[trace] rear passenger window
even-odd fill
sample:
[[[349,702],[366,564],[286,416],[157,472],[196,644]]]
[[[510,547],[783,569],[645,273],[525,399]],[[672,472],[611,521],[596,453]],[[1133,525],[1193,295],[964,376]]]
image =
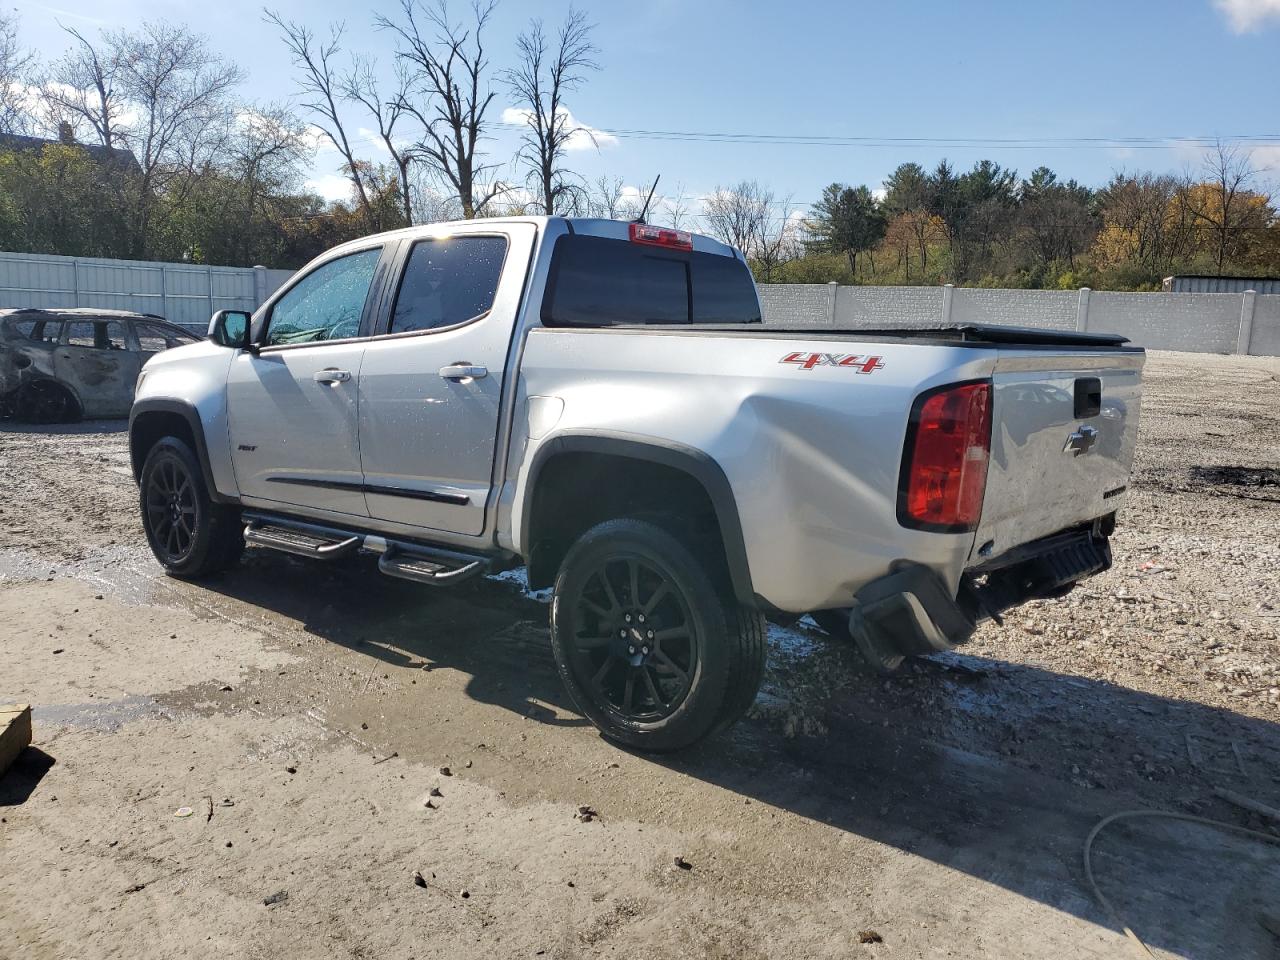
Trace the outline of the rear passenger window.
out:
[[[153,353],[190,343],[196,342],[196,338],[185,334],[181,334],[155,325],[144,323],[135,323],[135,330],[141,352]]]
[[[478,317],[492,308],[507,248],[507,239],[477,235],[418,241],[411,250],[396,300],[390,328],[391,333],[422,331],[457,325]]]
[[[124,351],[126,347],[123,325],[117,321],[71,321],[68,326],[68,345],[96,349]]]
[[[622,240],[576,234],[562,237],[556,243],[551,271],[551,279],[542,309],[542,321],[550,326],[601,326],[623,324],[740,324],[761,322],[760,311],[752,278],[746,265],[735,257],[696,251],[663,250]]]
[[[27,335],[33,340],[54,345],[61,339],[63,320],[40,320],[33,323],[32,328]]]

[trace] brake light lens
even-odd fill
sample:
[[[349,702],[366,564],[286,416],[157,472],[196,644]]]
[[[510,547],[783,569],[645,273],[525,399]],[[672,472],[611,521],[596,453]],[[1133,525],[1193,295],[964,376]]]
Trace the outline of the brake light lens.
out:
[[[916,402],[908,435],[898,503],[899,518],[903,525],[942,532],[963,532],[975,529],[980,518],[990,453],[991,421],[991,387],[988,381],[948,387],[922,395]]]
[[[688,232],[641,223],[630,223],[629,228],[629,235],[632,242],[688,251],[692,251],[693,247],[692,234]]]

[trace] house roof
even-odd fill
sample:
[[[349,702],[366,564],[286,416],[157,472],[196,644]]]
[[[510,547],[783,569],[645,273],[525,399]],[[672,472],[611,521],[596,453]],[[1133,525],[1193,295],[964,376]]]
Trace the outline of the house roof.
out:
[[[15,151],[38,151],[49,145],[77,146],[98,162],[125,167],[138,168],[138,162],[131,150],[117,147],[108,148],[99,144],[89,144],[55,138],[46,138],[14,134],[0,134],[0,149]]]

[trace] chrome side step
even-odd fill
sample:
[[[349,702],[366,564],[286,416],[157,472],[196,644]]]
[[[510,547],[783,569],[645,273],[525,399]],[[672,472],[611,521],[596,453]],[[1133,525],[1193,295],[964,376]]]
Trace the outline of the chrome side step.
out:
[[[427,545],[394,540],[376,533],[358,533],[292,519],[247,511],[242,515],[245,522],[244,536],[247,543],[301,556],[329,560],[360,552],[379,554],[378,568],[383,574],[433,586],[450,586],[464,581],[490,568],[490,558]]]
[[[351,554],[359,548],[361,538],[357,536],[338,538],[327,536],[328,532],[311,531],[276,525],[266,521],[255,519],[245,525],[244,536],[246,542],[302,556],[323,559],[332,559]]]
[[[448,565],[457,562],[456,558],[427,553],[409,552],[398,546],[391,546],[379,557],[378,568],[383,574],[433,586],[446,586],[456,584],[474,576],[487,566],[487,561],[477,558],[456,566]]]

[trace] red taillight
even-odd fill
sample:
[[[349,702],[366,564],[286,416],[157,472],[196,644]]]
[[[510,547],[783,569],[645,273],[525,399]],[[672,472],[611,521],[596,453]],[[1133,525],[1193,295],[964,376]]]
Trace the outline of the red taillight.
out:
[[[947,532],[963,532],[976,528],[981,512],[989,458],[991,426],[991,387],[986,381],[944,388],[924,395],[916,400],[908,435],[898,503],[899,519],[904,525]]]
[[[639,223],[630,223],[629,228],[630,241],[634,242],[688,251],[693,249],[692,235],[688,232]]]

